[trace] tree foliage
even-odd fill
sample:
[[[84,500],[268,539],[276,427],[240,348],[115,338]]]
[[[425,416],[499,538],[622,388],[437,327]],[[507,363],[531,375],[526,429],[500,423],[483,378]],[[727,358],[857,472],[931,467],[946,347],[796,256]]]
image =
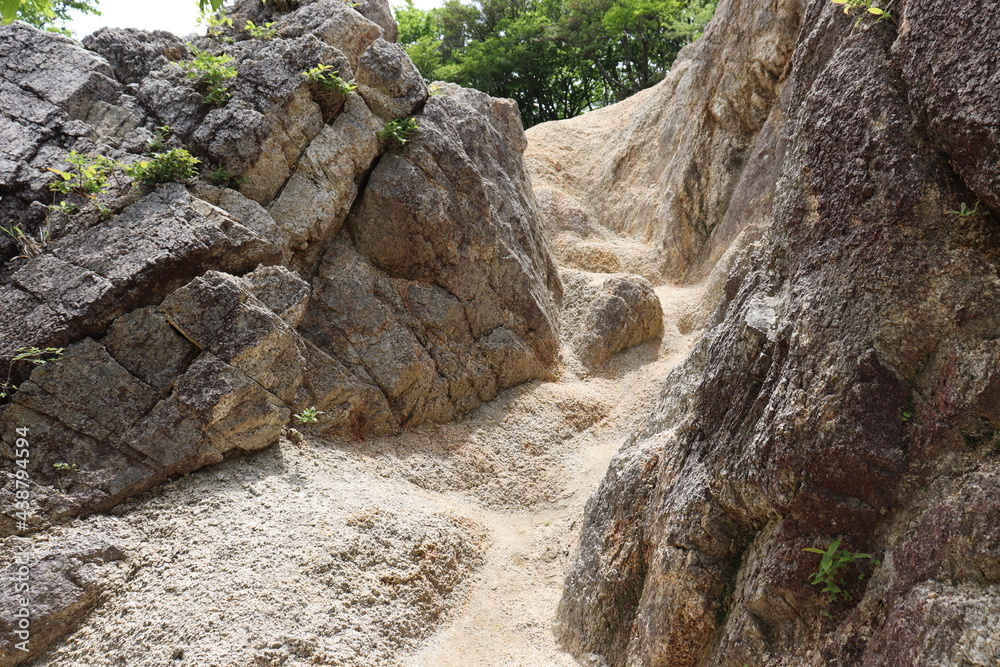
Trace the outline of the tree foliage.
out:
[[[70,13],[74,10],[79,13],[101,15],[97,8],[98,0],[55,0],[51,2],[44,0],[24,0],[16,10],[16,18],[39,28],[72,37],[72,32],[66,25],[71,19]],[[9,23],[6,12],[4,12],[4,23]],[[8,0],[0,0],[1,4]]]
[[[71,9],[86,13],[100,15],[97,5],[99,0],[0,0],[0,21],[5,25],[19,19],[37,27],[67,35],[71,32],[66,26]],[[224,0],[197,0],[202,13],[218,11],[224,5]]]
[[[699,36],[714,11],[717,0],[470,0],[447,0],[443,7],[420,11],[408,0],[404,6],[395,8],[402,43],[419,70],[430,80],[444,80],[475,88],[493,95],[517,100],[526,126],[549,120],[571,117],[584,111],[618,101],[662,80],[681,48]]]

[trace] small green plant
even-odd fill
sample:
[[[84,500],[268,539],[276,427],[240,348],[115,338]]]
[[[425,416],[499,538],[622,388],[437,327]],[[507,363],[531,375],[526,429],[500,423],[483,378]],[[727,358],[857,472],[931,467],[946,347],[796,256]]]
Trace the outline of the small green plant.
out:
[[[150,160],[143,160],[124,167],[124,172],[138,183],[145,185],[152,185],[168,182],[184,182],[196,174],[196,166],[201,161],[194,157],[185,149],[176,148],[164,153],[153,154]]]
[[[80,209],[77,205],[64,200],[58,204],[49,205],[47,208],[54,213],[62,213],[67,215],[71,215]]]
[[[203,12],[196,22],[206,27],[206,36],[216,39],[222,38],[226,29],[234,26],[231,18],[219,12],[211,13],[205,13]]]
[[[18,245],[21,253],[15,258],[22,258],[31,259],[39,256],[43,254],[49,242],[51,234],[51,225],[47,219],[45,224],[39,231],[37,237],[26,233],[19,225],[12,225],[9,227],[0,226],[0,230],[14,240]]]
[[[228,88],[228,81],[237,76],[237,70],[228,64],[233,60],[232,56],[225,54],[215,55],[188,44],[195,57],[191,60],[178,63],[185,71],[188,78],[197,81],[205,95],[202,103],[218,106],[224,104],[231,98],[231,93]]]
[[[845,14],[851,15],[853,9],[861,10],[858,15],[856,20],[856,24],[861,24],[865,18],[875,17],[874,23],[887,19],[892,19],[890,8],[895,0],[830,0],[835,4],[842,5]]]
[[[318,83],[326,90],[335,90],[345,96],[350,94],[355,90],[357,86],[353,79],[349,81],[345,81],[331,65],[321,63],[301,74],[307,78]]]
[[[983,202],[977,200],[975,204],[972,208],[968,207],[966,203],[962,202],[958,210],[949,210],[945,213],[963,219],[985,217],[989,215],[989,211],[984,208],[980,209],[981,203]]]
[[[52,347],[42,348],[25,346],[17,348],[8,366],[7,375],[4,381],[0,382],[0,399],[9,397],[18,388],[12,383],[13,371],[14,367],[21,361],[37,365],[41,365],[61,358],[65,349]]]
[[[317,423],[319,415],[325,414],[325,413],[316,409],[315,406],[311,406],[308,408],[304,409],[301,413],[294,415],[297,420],[300,424],[306,424]]]
[[[389,121],[377,135],[380,139],[402,145],[407,144],[413,137],[419,128],[415,120],[412,117],[408,118],[402,118]]]
[[[62,482],[62,476],[65,474],[75,474],[79,472],[79,467],[75,464],[60,462],[58,463],[54,463],[53,466],[56,470],[57,482],[61,493],[65,493],[65,492]]]
[[[148,149],[150,154],[162,152],[166,149],[166,143],[173,134],[173,128],[169,125],[164,125],[157,128],[156,127],[154,139],[149,142]]]
[[[846,574],[842,570],[849,565],[864,560],[869,560],[877,566],[881,562],[866,553],[857,553],[839,549],[842,540],[838,539],[833,541],[825,551],[817,548],[805,548],[804,551],[823,555],[818,570],[810,576],[810,583],[817,586],[823,585],[822,592],[827,593],[830,604],[840,600],[851,601],[851,595],[845,590],[846,582]],[[866,577],[862,571],[858,577],[861,581]]]
[[[209,170],[206,174],[207,179],[213,184],[217,186],[243,185],[246,181],[244,177],[239,176],[236,172],[231,171],[223,165],[219,165],[213,169]]]
[[[66,161],[72,166],[68,172],[52,168],[47,169],[60,178],[49,184],[51,190],[65,194],[74,194],[82,197],[91,198],[102,193],[106,187],[108,179],[119,165],[117,161],[102,155],[83,155],[74,150],[68,154]]]
[[[435,97],[439,96],[442,92],[440,88],[436,83],[432,83],[428,88],[428,95],[431,97]]]
[[[102,155],[83,155],[74,150],[69,153],[65,160],[71,165],[68,171],[49,168],[57,177],[48,187],[55,192],[60,193],[92,205],[102,219],[107,219],[113,212],[110,207],[98,200],[107,192],[110,180],[120,187],[121,163],[115,160]],[[79,210],[78,202],[64,200],[48,207],[53,212],[71,214]]]
[[[275,22],[266,22],[261,26],[257,26],[253,21],[247,20],[244,29],[250,34],[253,39],[263,40],[265,41],[273,39],[278,36],[278,30],[273,28],[272,27]]]

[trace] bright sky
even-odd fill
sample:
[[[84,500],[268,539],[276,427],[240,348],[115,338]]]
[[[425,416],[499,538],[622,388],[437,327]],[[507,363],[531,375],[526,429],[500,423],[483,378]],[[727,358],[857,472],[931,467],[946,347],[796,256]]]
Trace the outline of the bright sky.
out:
[[[85,15],[79,16],[69,23],[69,28],[75,31],[76,37],[80,39],[103,26],[122,27],[133,27],[151,30],[160,29],[169,31],[179,36],[204,32],[203,28],[196,23],[198,16],[198,0],[173,0],[154,2],[138,2],[134,0],[99,0],[98,7],[102,13],[102,16]],[[414,4],[419,8],[426,9],[442,5],[444,0],[415,0]],[[402,0],[390,0],[390,5],[403,4]]]

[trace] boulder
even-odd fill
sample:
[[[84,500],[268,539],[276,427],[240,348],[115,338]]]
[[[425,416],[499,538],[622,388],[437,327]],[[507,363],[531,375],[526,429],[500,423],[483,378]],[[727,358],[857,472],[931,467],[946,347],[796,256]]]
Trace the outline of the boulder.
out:
[[[663,313],[659,298],[647,280],[639,276],[624,274],[594,274],[565,269],[562,274],[565,291],[562,327],[576,333],[570,343],[580,361],[592,368],[602,365],[618,352],[661,336],[663,332]]]
[[[440,95],[430,98],[416,121],[419,129],[412,144],[381,158],[347,227],[359,252],[391,277],[431,283],[442,288],[464,305],[472,336],[477,340],[501,326],[510,330],[534,352],[541,368],[551,363],[557,355],[557,319],[555,315],[561,287],[544,238],[538,231],[536,204],[520,157],[525,145],[516,106],[510,100],[498,100],[476,91],[445,84]]]
[[[379,38],[366,50],[360,61],[357,72],[358,91],[373,112],[387,121],[411,116],[419,109],[427,98],[428,92],[422,76],[400,45]]]

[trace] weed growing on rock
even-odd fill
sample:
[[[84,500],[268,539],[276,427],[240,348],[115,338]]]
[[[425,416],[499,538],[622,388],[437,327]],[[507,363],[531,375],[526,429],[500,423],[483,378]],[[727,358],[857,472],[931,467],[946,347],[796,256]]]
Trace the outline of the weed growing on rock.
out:
[[[228,64],[234,59],[228,54],[215,55],[188,44],[195,57],[189,61],[183,61],[178,64],[185,70],[188,78],[197,81],[204,93],[203,103],[218,106],[224,104],[230,99],[232,95],[228,88],[228,80],[237,77],[237,70]]]
[[[162,152],[166,149],[166,142],[173,134],[172,126],[164,125],[156,128],[154,139],[150,141],[148,147],[150,154]]]
[[[20,361],[38,365],[44,364],[61,358],[66,348],[56,348],[20,347],[15,350],[16,354],[9,363],[5,380],[0,383],[0,399],[6,398],[18,389],[12,383],[13,369]]]
[[[851,601],[851,595],[845,590],[846,582],[846,573],[841,571],[849,565],[864,560],[869,560],[876,565],[880,565],[880,561],[865,553],[857,553],[839,549],[842,540],[838,539],[833,541],[826,551],[816,548],[805,548],[804,551],[821,554],[822,558],[817,572],[813,573],[810,577],[812,585],[824,585],[822,592],[827,593],[830,604],[840,600]],[[865,575],[862,571],[857,578],[862,581]]]
[[[335,90],[343,95],[348,95],[355,90],[357,86],[353,79],[349,81],[345,81],[333,67],[329,65],[321,63],[301,74],[307,78],[318,83],[326,90]]]
[[[124,167],[124,172],[138,183],[145,185],[153,185],[168,182],[182,182],[188,180],[196,174],[196,166],[201,161],[194,157],[185,149],[176,148],[166,152],[153,155],[150,160],[144,160]]]
[[[203,13],[196,21],[206,27],[206,36],[216,39],[222,39],[227,28],[231,29],[233,26],[232,18],[224,15],[220,12],[214,13]]]
[[[406,145],[413,137],[419,128],[413,117],[396,119],[387,123],[377,135],[380,139],[401,145]]]
[[[958,218],[964,219],[985,217],[989,215],[989,211],[984,207],[980,208],[982,202],[977,200],[974,206],[970,208],[966,203],[962,202],[958,210],[949,210],[945,213]]]
[[[22,258],[31,259],[42,254],[47,246],[51,235],[51,226],[47,219],[46,224],[40,229],[37,236],[28,235],[19,225],[11,225],[11,227],[0,226],[0,230],[14,240],[19,245],[20,253],[16,258]]]
[[[247,20],[244,28],[250,35],[254,39],[266,41],[273,39],[278,36],[278,30],[273,28],[272,27],[275,22],[266,22],[261,26],[257,26],[253,21]]]
[[[59,177],[49,185],[51,190],[71,197],[75,197],[91,204],[98,212],[102,219],[106,219],[114,213],[108,206],[99,201],[99,197],[107,191],[109,178],[119,185],[119,169],[122,163],[102,155],[83,155],[71,150],[66,159],[71,166],[68,171],[51,168],[47,169]],[[53,212],[71,214],[78,210],[77,203],[65,200],[48,208]]]
[[[308,408],[304,409],[301,413],[294,415],[297,420],[300,424],[306,424],[317,423],[319,415],[325,414],[325,413],[316,409],[315,406],[311,406]]]
[[[62,476],[65,474],[74,474],[79,472],[79,467],[75,464],[63,462],[53,463],[53,466],[56,470],[57,483],[61,493],[65,493],[65,492],[62,482]]]
[[[65,194],[74,194],[82,197],[91,198],[102,193],[105,189],[109,178],[114,172],[115,168],[119,166],[119,162],[102,155],[91,156],[79,154],[76,150],[70,152],[66,159],[70,163],[71,167],[69,171],[63,171],[49,167],[48,171],[56,174],[62,180],[57,180],[49,185],[51,190]]]
[[[870,19],[874,16],[872,23],[876,23],[885,19],[892,19],[890,8],[894,0],[830,0],[835,4],[842,5],[845,14],[851,15],[852,11],[856,9],[861,10],[856,19],[856,25],[862,24],[865,19]]]
[[[206,174],[207,179],[213,184],[217,186],[229,186],[233,185],[238,186],[245,183],[246,179],[240,176],[235,172],[229,170],[223,165],[219,165],[213,169],[209,170]]]

